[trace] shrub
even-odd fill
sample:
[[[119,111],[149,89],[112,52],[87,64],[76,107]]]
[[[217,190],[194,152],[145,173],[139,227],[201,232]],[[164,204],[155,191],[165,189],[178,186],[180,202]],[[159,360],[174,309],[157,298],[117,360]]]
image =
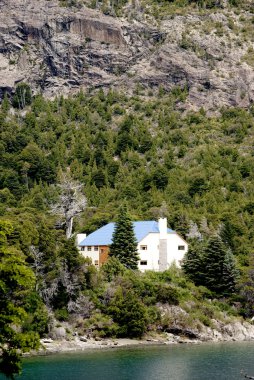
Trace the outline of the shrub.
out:
[[[118,258],[111,256],[107,261],[102,267],[102,272],[107,282],[108,281],[109,282],[119,275],[123,275],[123,274],[126,270],[126,269],[122,263],[120,262]]]
[[[68,312],[66,308],[61,308],[63,309],[56,309],[54,313],[55,314],[55,318],[60,321],[67,321],[69,317],[69,316]]]
[[[146,329],[147,318],[146,315],[146,309],[142,302],[138,298],[133,291],[129,291],[123,294],[123,289],[119,288],[109,307],[107,311],[113,318],[113,320],[119,324],[118,336],[135,338],[140,338],[144,333]]]
[[[178,305],[179,304],[180,294],[179,290],[176,288],[170,285],[164,284],[159,284],[157,290],[157,301],[162,303],[166,303],[174,305]]]

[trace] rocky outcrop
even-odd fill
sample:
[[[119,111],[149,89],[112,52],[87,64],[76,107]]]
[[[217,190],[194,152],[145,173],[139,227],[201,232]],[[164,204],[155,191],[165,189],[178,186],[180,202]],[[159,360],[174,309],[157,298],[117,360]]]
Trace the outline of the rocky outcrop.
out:
[[[157,87],[161,85],[168,90],[176,86],[186,87],[189,94],[184,108],[214,110],[221,106],[239,106],[248,107],[254,101],[254,74],[248,54],[251,54],[252,42],[241,35],[241,15],[236,15],[226,10],[220,12],[172,17],[161,22],[160,26],[151,23],[103,15],[100,11],[83,7],[79,9],[60,7],[56,0],[7,0],[0,0],[1,9],[0,20],[0,97],[6,92],[13,92],[17,83],[24,81],[30,83],[35,92],[42,92],[47,96],[53,96],[60,93],[65,94],[84,88],[113,86],[130,90],[140,83],[147,87]],[[245,23],[250,19],[250,15],[245,14]]]
[[[181,337],[181,343],[195,341],[210,341],[214,342],[225,341],[245,341],[254,340],[254,325],[245,321],[241,321],[235,318],[230,320],[228,319],[224,321],[221,320],[211,319],[210,326],[206,326],[199,320],[195,320],[184,310],[178,306],[160,304],[158,306],[160,310],[162,318],[168,322],[168,326],[163,328],[163,331],[168,334],[168,340],[171,342],[178,342]]]

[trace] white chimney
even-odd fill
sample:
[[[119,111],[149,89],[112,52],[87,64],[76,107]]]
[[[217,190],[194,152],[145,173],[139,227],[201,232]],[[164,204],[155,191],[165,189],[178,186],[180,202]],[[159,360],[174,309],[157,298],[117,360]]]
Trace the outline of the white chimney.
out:
[[[167,265],[168,260],[167,235],[167,218],[159,218],[158,222],[159,234],[159,271],[165,271],[168,267],[168,263]]]
[[[167,218],[159,218],[158,222],[158,226],[160,235],[160,239],[167,239]]]
[[[82,241],[86,238],[86,234],[82,233],[83,234],[77,234],[76,237],[76,245],[79,246]]]

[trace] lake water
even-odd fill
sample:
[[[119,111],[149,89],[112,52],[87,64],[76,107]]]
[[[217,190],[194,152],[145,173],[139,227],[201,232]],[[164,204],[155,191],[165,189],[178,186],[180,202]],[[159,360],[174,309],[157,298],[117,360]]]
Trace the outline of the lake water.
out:
[[[232,343],[189,345],[165,346],[154,346],[131,348],[117,348],[105,350],[88,351],[83,353],[63,354],[49,356],[28,358],[24,360],[24,366],[23,373],[17,380],[236,380],[245,379],[241,372],[243,370],[250,375],[254,376],[254,342],[248,342],[240,343],[234,342]],[[3,379],[0,374],[0,379]]]

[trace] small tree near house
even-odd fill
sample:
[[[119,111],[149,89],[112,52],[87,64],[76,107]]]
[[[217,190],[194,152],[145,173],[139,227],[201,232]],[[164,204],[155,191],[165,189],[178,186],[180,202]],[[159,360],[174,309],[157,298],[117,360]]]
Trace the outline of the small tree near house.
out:
[[[110,256],[116,257],[126,268],[135,270],[138,269],[138,262],[139,258],[137,250],[137,243],[133,227],[133,224],[128,214],[126,205],[120,206],[118,218],[115,225],[115,230],[114,228],[112,243],[110,247]]]

